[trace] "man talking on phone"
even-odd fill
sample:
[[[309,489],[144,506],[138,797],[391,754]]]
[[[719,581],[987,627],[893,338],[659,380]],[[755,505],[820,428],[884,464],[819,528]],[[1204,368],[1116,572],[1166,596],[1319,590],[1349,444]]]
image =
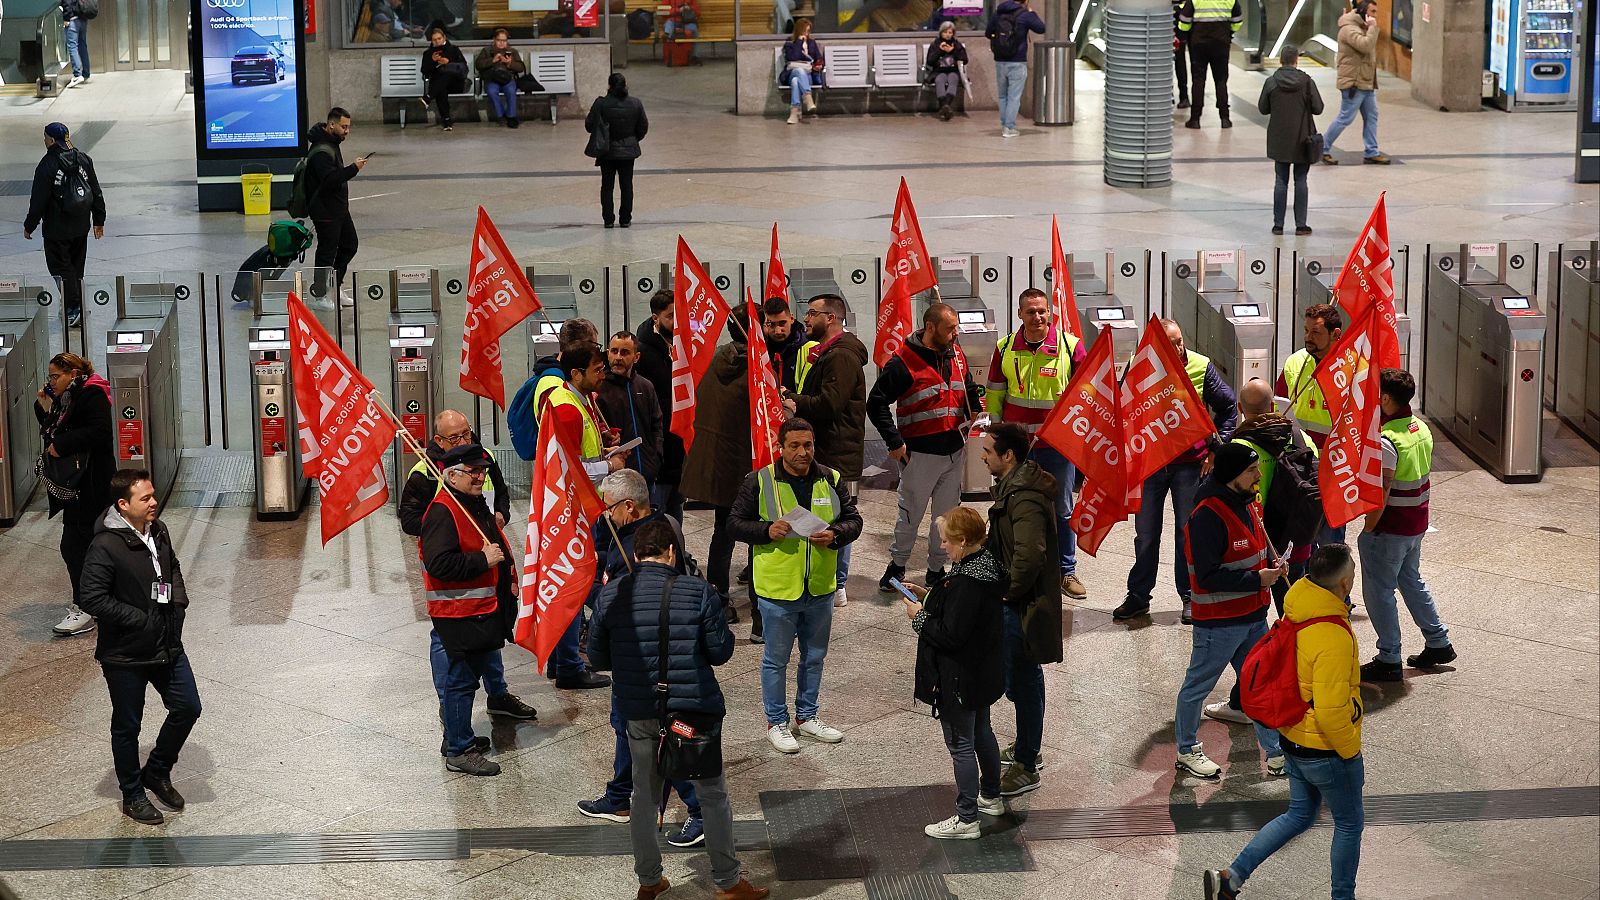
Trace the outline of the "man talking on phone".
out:
[[[358,237],[349,209],[348,182],[364,168],[370,155],[362,157],[347,165],[343,161],[341,145],[348,137],[352,124],[350,113],[341,107],[332,107],[325,121],[313,125],[309,131],[306,170],[307,207],[318,237],[315,254],[316,280],[313,293],[317,296],[326,296],[327,269],[332,269],[336,275],[335,290],[341,293],[345,275],[358,250]]]

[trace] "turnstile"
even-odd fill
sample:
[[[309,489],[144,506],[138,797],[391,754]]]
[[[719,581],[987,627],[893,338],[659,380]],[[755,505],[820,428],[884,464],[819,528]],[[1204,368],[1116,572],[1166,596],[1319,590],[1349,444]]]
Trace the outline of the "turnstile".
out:
[[[1296,254],[1294,265],[1294,321],[1287,324],[1293,329],[1302,328],[1307,309],[1318,304],[1340,305],[1334,300],[1333,289],[1338,279],[1343,263],[1329,257]],[[1400,302],[1404,279],[1396,278],[1396,327],[1401,359],[1401,368],[1410,370],[1411,318]],[[1290,333],[1291,342],[1282,355],[1286,357],[1303,345],[1292,329]]]
[[[403,430],[419,445],[426,448],[431,440],[434,418],[442,409],[443,376],[441,348],[438,341],[440,312],[437,291],[424,294],[392,293],[388,328],[392,386],[392,408],[400,420]],[[402,435],[397,435],[393,452],[392,494],[397,504],[409,471],[419,461]]]
[[[1097,257],[1066,255],[1080,321],[1084,334],[1086,353],[1098,340],[1103,327],[1110,326],[1114,365],[1120,370],[1130,360],[1137,347],[1143,323],[1139,319],[1131,298],[1125,300],[1115,291],[1119,269],[1114,251],[1106,251],[1103,264]],[[1136,271],[1127,276],[1130,280],[1136,275]]]
[[[1000,336],[999,312],[1006,309],[1011,294],[1010,285],[1011,257],[1003,255],[962,254],[939,256],[936,261],[936,276],[940,299],[955,309],[958,322],[957,342],[961,346],[972,378],[980,387],[986,384],[989,364]],[[981,432],[970,437],[965,446],[961,490],[963,499],[972,500],[988,498],[993,480],[982,460],[982,451],[992,440]],[[921,329],[921,312],[934,300],[933,291],[922,294],[924,302],[917,305],[916,326]],[[983,411],[975,408],[969,412],[974,422]]]
[[[1551,334],[1556,346],[1555,359],[1554,410],[1560,418],[1592,443],[1600,447],[1600,270],[1595,265],[1600,248],[1600,241],[1564,246],[1553,255],[1549,275],[1555,287],[1546,294],[1551,299],[1549,315],[1557,320]]]
[[[1507,483],[1537,482],[1542,476],[1541,389],[1546,316],[1538,299],[1507,284],[1507,246],[1503,244],[1464,244],[1447,251],[1429,246],[1423,360],[1423,412],[1464,450],[1498,478]]]
[[[1185,336],[1186,346],[1210,358],[1229,385],[1237,392],[1249,379],[1258,378],[1271,383],[1275,377],[1274,298],[1250,291],[1247,270],[1258,284],[1276,270],[1270,255],[1253,255],[1241,250],[1203,250],[1191,257],[1168,258],[1170,317],[1178,323]]]
[[[111,384],[117,469],[149,469],[158,497],[166,497],[176,477],[181,459],[179,417],[181,412],[178,361],[178,324],[169,306],[167,313],[157,318],[120,317],[107,335],[105,376]]]
[[[293,388],[287,316],[258,317],[258,324],[251,327],[248,347],[251,381],[251,395],[254,406],[253,435],[256,518],[265,521],[297,518],[306,503],[310,482],[304,472],[298,433],[299,426]]]
[[[43,383],[48,359],[48,326],[44,309],[30,300],[0,304],[0,527],[11,527],[29,501],[38,483],[34,465],[42,449],[39,427],[32,410],[37,392]]]

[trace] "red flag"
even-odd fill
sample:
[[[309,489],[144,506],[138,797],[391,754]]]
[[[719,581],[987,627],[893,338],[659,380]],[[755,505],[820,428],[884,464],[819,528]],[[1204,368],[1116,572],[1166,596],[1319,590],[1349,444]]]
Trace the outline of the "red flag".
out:
[[[902,176],[891,222],[891,243],[885,259],[887,283],[877,316],[873,358],[875,365],[884,366],[914,329],[912,309],[912,296],[935,286],[936,280],[906,182]]]
[[[1401,364],[1396,319],[1393,265],[1390,249],[1384,192],[1380,194],[1374,208],[1344,265],[1334,286],[1334,294],[1348,321],[1354,323],[1370,305],[1378,309],[1380,325],[1371,338],[1378,368],[1398,368]]]
[[[1122,396],[1125,412],[1123,421],[1129,485],[1141,485],[1147,477],[1217,431],[1198,393],[1186,373],[1185,362],[1172,345],[1159,318],[1152,316],[1125,373]]]
[[[371,512],[387,504],[388,482],[381,459],[397,434],[396,424],[383,408],[380,396],[295,294],[288,297],[291,367],[304,471],[317,479],[320,494],[322,539],[324,544]]]
[[[480,206],[472,245],[459,384],[463,390],[489,399],[502,409],[506,407],[499,340],[502,335],[540,309],[541,305],[523,271],[512,256],[486,211]]]
[[[1384,329],[1377,304],[1369,304],[1361,316],[1344,331],[1317,367],[1314,374],[1333,413],[1333,425],[1319,458],[1318,481],[1328,526],[1336,528],[1383,505],[1382,454],[1380,442],[1379,369],[1375,362]]]
[[[533,653],[542,672],[554,648],[586,600],[594,580],[597,562],[592,535],[593,526],[606,507],[581,466],[573,435],[562,431],[552,407],[547,407],[541,417],[537,455],[533,466],[530,512],[520,584],[520,600],[513,641]]]
[[[776,298],[790,299],[788,278],[779,252],[778,231],[777,223],[774,223],[772,230],[768,265],[764,290],[764,295],[760,298],[763,302],[767,299]]]
[[[730,313],[730,309],[704,268],[680,235],[678,240],[674,284],[675,327],[672,348],[672,432],[681,438],[686,452],[693,444],[697,384],[708,368],[713,357],[716,341]]]
[[[1081,547],[1092,556],[1114,524],[1126,518],[1126,459],[1120,386],[1117,379],[1108,328],[1104,325],[1102,333],[1081,365],[1037,435],[1084,471],[1086,479],[1081,501],[1075,505],[1071,525]]]
[[[752,471],[764,468],[776,461],[777,436],[779,428],[785,419],[776,376],[769,363],[768,350],[763,329],[756,324],[759,320],[758,308],[747,286],[747,307],[750,332],[747,344],[747,358],[750,416],[752,427]]]
[[[1056,217],[1052,215],[1052,302],[1054,317],[1059,329],[1066,330],[1079,339],[1083,339],[1083,332],[1075,300],[1070,269],[1061,245]]]

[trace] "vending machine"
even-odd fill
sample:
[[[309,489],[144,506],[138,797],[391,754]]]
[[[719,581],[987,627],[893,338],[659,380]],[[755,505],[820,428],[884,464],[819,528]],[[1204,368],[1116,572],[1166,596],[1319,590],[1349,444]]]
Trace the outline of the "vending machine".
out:
[[[1580,82],[1577,64],[1577,40],[1580,10],[1579,0],[1491,0],[1488,5],[1487,54],[1489,69],[1496,77],[1495,104],[1508,111],[1571,111],[1577,108]]]

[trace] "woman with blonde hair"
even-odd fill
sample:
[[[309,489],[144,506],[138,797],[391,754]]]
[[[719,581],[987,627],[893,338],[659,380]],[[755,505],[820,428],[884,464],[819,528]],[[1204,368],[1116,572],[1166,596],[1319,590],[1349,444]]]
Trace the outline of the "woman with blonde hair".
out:
[[[67,614],[52,630],[59,635],[83,634],[95,628],[95,620],[79,608],[79,580],[86,553],[101,514],[110,506],[110,479],[115,469],[110,384],[95,372],[91,361],[71,353],[59,353],[49,361],[46,382],[37,394],[35,413],[41,427],[42,447],[39,469],[49,497],[49,516],[62,515],[63,528],[60,547],[74,594]]]

